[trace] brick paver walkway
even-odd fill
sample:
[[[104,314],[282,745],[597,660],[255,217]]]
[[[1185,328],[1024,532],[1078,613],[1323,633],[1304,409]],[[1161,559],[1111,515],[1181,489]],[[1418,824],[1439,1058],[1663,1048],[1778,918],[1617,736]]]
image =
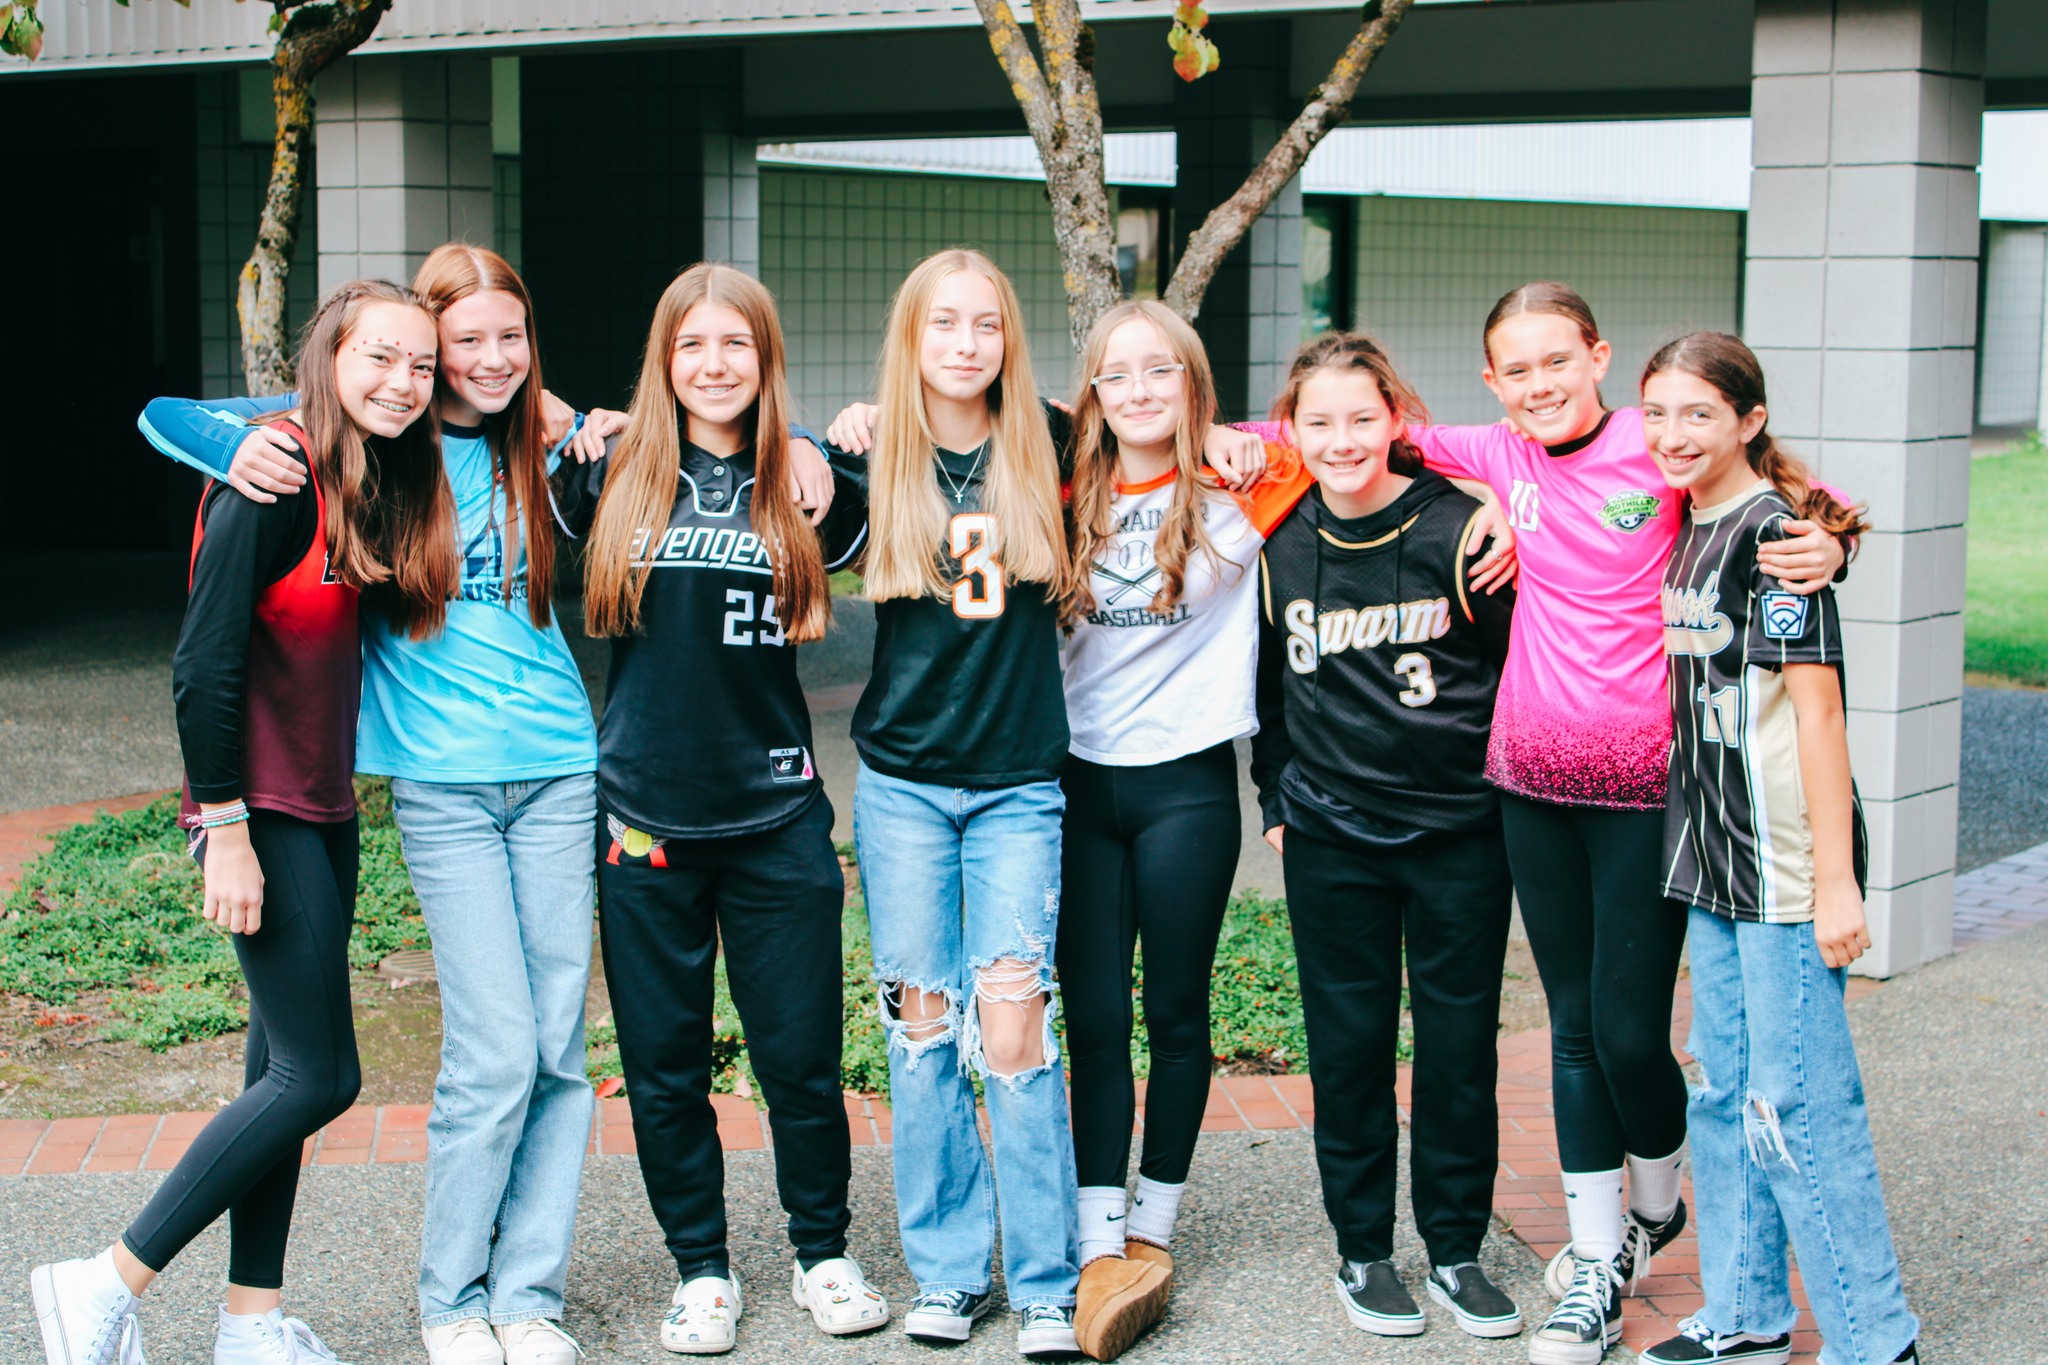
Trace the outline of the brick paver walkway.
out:
[[[1551,1100],[1549,1030],[1535,1029],[1502,1038],[1498,1087],[1500,1155],[1493,1206],[1502,1225],[1547,1260],[1568,1238]],[[180,1114],[0,1121],[0,1176],[170,1169],[211,1114]],[[1973,947],[2048,919],[2048,843],[1957,877],[1955,939],[1958,948]],[[426,1154],[426,1105],[354,1108],[306,1144],[304,1163],[326,1165],[424,1161]],[[1205,1132],[1312,1128],[1314,1102],[1306,1075],[1221,1077],[1213,1087],[1202,1126]],[[1700,1304],[1698,1245],[1690,1229],[1655,1259],[1655,1272],[1625,1305],[1624,1345],[1637,1350],[1673,1334],[1676,1322]],[[0,817],[0,892],[13,885],[21,863],[44,847],[43,835],[102,810],[130,810],[155,798],[149,795]],[[725,1150],[763,1149],[771,1143],[764,1112],[744,1098],[713,1096]],[[637,1151],[625,1098],[600,1100],[589,1147],[593,1155],[633,1155]],[[891,1140],[890,1107],[878,1098],[848,1095],[844,1101],[855,1146],[887,1145]],[[1803,1311],[1794,1342],[1796,1365],[1811,1365],[1819,1342],[1795,1277],[1794,1296]],[[1674,1004],[1673,1049],[1681,1058],[1691,1015],[1690,988],[1682,981]],[[1397,1074],[1397,1096],[1405,1119],[1410,1093],[1408,1067]],[[1882,982],[1851,978],[1851,1000],[1880,988]]]

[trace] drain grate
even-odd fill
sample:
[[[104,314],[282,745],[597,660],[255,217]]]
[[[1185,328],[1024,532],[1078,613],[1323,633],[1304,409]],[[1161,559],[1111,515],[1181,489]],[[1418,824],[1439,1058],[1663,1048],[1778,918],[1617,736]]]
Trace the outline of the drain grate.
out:
[[[377,976],[388,981],[407,981],[416,982],[438,980],[432,951],[425,949],[408,949],[391,953],[378,964]]]

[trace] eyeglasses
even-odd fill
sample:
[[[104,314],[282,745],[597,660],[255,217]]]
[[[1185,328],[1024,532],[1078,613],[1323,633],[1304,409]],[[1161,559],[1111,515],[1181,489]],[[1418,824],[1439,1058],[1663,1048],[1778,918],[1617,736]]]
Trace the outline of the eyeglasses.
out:
[[[1160,394],[1178,388],[1186,365],[1176,363],[1148,367],[1137,374],[1119,372],[1097,375],[1089,381],[1101,398],[1114,401],[1122,399],[1131,392],[1134,384],[1141,380],[1147,393]]]

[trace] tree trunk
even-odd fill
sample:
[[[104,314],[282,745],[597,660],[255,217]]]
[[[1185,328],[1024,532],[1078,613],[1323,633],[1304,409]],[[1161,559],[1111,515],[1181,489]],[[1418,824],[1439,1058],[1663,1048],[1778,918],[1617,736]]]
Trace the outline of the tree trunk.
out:
[[[1187,240],[1163,300],[1190,322],[1198,315],[1205,294],[1218,269],[1258,217],[1302,167],[1315,145],[1348,117],[1348,105],[1366,71],[1407,13],[1414,0],[1368,0],[1360,27],[1322,85],[1313,92],[1297,117],[1236,192],[1211,212]]]
[[[279,394],[293,387],[292,368],[285,337],[284,314],[291,261],[297,241],[304,191],[302,156],[312,131],[314,83],[321,71],[368,39],[393,0],[334,0],[330,4],[290,6],[273,57],[273,91],[277,123],[272,167],[255,247],[240,276],[237,304],[246,384],[251,394]]]
[[[1093,76],[1093,34],[1082,21],[1077,0],[1037,0],[1032,12],[1044,55],[1043,68],[1005,0],[975,0],[996,57],[1010,81],[1013,95],[1022,109],[1042,163],[1069,305],[1070,332],[1077,354],[1096,321],[1120,299],[1121,289],[1115,256],[1115,233],[1104,176],[1102,115]]]

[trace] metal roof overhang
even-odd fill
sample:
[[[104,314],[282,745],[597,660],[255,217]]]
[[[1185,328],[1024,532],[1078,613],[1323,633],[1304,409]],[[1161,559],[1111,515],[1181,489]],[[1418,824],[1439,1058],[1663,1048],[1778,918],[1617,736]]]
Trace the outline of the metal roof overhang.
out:
[[[729,43],[745,50],[747,129],[766,140],[1019,132],[1022,120],[986,47],[971,0],[400,0],[361,55],[439,52],[562,54],[628,46]],[[1356,124],[1476,122],[1735,115],[1748,112],[1753,0],[1418,0],[1418,7],[1377,63],[1352,108]],[[267,6],[198,0],[188,9],[164,0],[138,0],[125,10],[106,0],[43,0],[50,44],[38,64],[0,59],[0,79],[245,63],[268,57]],[[1163,40],[1172,0],[1083,0],[1098,33],[1098,73],[1108,125],[1121,131],[1169,126],[1175,88]],[[1248,18],[1291,18],[1289,88],[1307,90],[1320,79],[1356,23],[1356,0],[1218,0],[1213,10],[1228,72],[1230,27]],[[2048,24],[2040,23],[2042,0],[1990,0],[1987,103],[1992,107],[2048,107]]]

